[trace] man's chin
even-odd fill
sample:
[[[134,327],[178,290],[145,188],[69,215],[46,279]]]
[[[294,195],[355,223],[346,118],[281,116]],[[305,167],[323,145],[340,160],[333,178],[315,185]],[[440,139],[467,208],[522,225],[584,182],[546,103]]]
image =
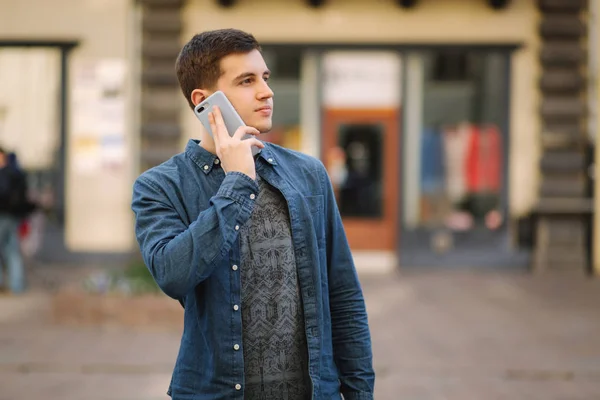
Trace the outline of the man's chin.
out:
[[[250,119],[249,117],[248,125],[258,130],[261,134],[269,132],[273,126],[273,121],[269,118],[254,118]]]
[[[272,124],[268,123],[270,124],[257,124],[253,126],[260,132],[260,134],[264,134],[270,132],[272,128]]]

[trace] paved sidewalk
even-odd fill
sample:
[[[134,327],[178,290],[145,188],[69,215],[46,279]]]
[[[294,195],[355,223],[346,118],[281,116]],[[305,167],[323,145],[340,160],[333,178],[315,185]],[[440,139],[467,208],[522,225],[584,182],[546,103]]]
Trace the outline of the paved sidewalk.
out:
[[[377,378],[375,399],[382,400],[600,400],[600,281],[570,276],[549,276],[535,277],[513,273],[429,271],[405,273],[401,275],[364,277],[363,283],[368,306],[373,337]],[[32,293],[22,298],[0,296],[0,400],[144,400],[167,399],[164,395],[179,344],[179,326],[171,331],[138,331],[94,328],[76,329],[50,325],[47,318],[48,295]]]

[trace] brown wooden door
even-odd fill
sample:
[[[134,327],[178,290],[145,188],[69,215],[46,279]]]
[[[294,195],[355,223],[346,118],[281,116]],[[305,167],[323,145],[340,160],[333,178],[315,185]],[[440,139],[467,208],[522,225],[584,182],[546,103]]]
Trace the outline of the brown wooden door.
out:
[[[350,246],[353,250],[395,250],[397,243],[398,191],[399,177],[399,109],[360,110],[352,109],[325,109],[323,116],[323,158],[334,183],[337,200]]]

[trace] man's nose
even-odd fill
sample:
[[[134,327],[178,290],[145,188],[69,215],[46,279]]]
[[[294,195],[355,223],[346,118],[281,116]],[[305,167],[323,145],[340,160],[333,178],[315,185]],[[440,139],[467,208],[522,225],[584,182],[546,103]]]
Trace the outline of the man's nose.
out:
[[[261,99],[266,99],[270,98],[274,96],[274,92],[272,90],[269,86],[267,82],[263,81],[263,87],[261,87],[258,94],[258,98]]]

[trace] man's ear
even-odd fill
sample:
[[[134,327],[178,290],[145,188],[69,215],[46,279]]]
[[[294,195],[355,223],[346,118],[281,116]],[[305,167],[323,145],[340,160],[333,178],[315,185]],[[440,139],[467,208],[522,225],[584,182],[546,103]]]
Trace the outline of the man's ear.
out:
[[[207,90],[203,89],[196,89],[192,91],[191,96],[191,100],[194,105],[198,105],[198,104],[206,99],[210,94],[211,93]]]

